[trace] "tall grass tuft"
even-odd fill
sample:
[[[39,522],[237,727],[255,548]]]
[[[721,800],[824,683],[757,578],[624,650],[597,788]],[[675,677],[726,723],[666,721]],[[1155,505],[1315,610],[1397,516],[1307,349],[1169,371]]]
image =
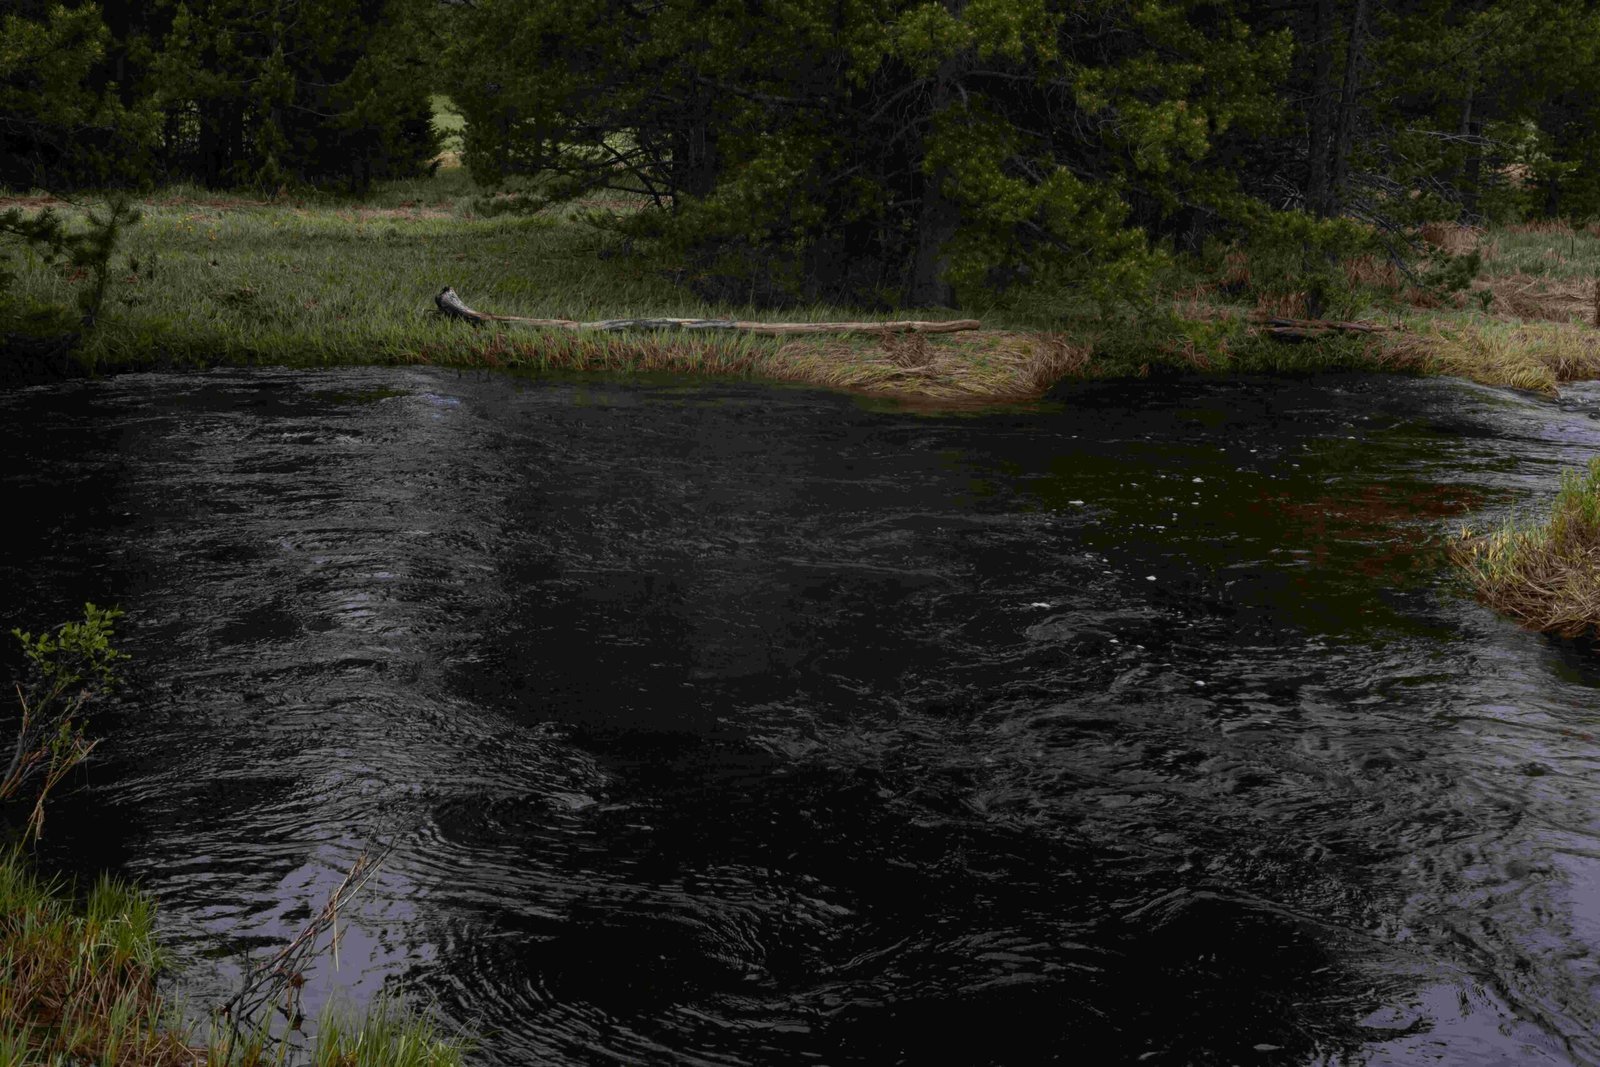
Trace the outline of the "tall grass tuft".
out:
[[[404,1011],[389,1001],[381,999],[361,1014],[353,1014],[335,1006],[326,1007],[319,1017],[310,1056],[311,1067],[459,1067],[464,1062],[461,1045],[442,1037],[428,1020]]]
[[[1600,459],[1591,460],[1587,473],[1566,470],[1549,519],[1541,523],[1509,522],[1497,531],[1479,535],[1467,530],[1451,553],[1475,586],[1480,599],[1532,629],[1567,637],[1600,636]]]
[[[263,1067],[290,1063],[321,1067],[459,1067],[464,1061],[463,1045],[440,1034],[431,1021],[382,998],[364,1013],[329,1006],[302,1047],[293,1048],[264,1034],[240,1034],[219,1026],[210,1042],[197,1044],[157,991],[156,979],[164,959],[154,936],[154,907],[149,898],[115,879],[102,878],[76,908],[62,885],[39,878],[18,849],[0,853],[0,1063],[8,1067],[54,1067],[59,1064],[95,1064],[107,1067]]]
[[[154,983],[161,956],[153,938],[153,912],[147,900],[114,880],[104,879],[93,889],[81,914],[70,908],[59,886],[42,881],[28,867],[18,850],[0,855],[0,1062],[19,1065],[78,1063],[159,1067],[194,1064],[196,1059],[179,1028],[173,1027]]]

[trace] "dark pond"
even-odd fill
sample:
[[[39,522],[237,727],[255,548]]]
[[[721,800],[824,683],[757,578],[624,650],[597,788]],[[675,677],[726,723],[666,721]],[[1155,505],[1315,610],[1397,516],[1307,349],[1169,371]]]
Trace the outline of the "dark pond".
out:
[[[1364,378],[1092,385],[1066,389],[1040,408],[976,416],[883,410],[839,395],[750,385],[528,380],[415,370],[126,377],[0,396],[7,534],[0,588],[6,625],[57,622],[87,598],[124,607],[123,645],[136,659],[91,774],[52,810],[48,860],[71,869],[117,868],[155,893],[177,961],[176,992],[201,1007],[230,987],[240,953],[275,943],[306,920],[367,841],[393,838],[397,849],[357,907],[338,968],[325,961],[310,990],[361,1002],[387,986],[474,1035],[489,1063],[1590,1063],[1600,1056],[1600,656],[1517,630],[1461,596],[1439,547],[1462,522],[1545,504],[1559,471],[1600,451],[1600,388],[1578,388],[1559,404],[1445,381]]]

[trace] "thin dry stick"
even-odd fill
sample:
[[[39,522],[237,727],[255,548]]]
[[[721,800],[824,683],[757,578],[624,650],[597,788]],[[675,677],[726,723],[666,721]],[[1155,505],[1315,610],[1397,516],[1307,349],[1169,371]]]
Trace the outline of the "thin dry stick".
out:
[[[228,1020],[235,1034],[257,1027],[261,1010],[283,998],[276,1007],[289,1023],[291,1029],[297,1028],[301,1015],[299,1008],[300,993],[305,981],[304,972],[317,953],[317,943],[324,932],[331,932],[328,947],[332,950],[337,968],[337,945],[342,934],[338,925],[339,910],[349,903],[376,873],[393,848],[392,844],[375,856],[364,849],[322,908],[283,949],[270,959],[248,969],[241,989],[219,1008],[219,1014]]]
[[[85,761],[99,742],[87,742],[74,724],[74,717],[87,701],[87,693],[82,693],[67,700],[65,711],[53,715],[54,724],[62,729],[53,738],[47,733],[53,720],[49,717],[35,728],[35,705],[31,705],[20,682],[16,687],[20,717],[17,738],[9,765],[0,781],[0,802],[14,798],[31,778],[42,776],[33,807],[24,829],[23,841],[36,841],[41,837],[45,819],[44,804],[51,792],[73,768]],[[41,703],[47,714],[54,702],[48,695]]]
[[[800,334],[857,334],[942,333],[968,331],[982,328],[979,320],[925,321],[778,323],[724,319],[639,318],[590,321],[586,322],[564,319],[544,319],[483,313],[468,307],[451,287],[445,287],[434,299],[440,314],[476,323],[497,322],[540,328],[610,332],[641,330],[729,331],[766,336],[786,336]]]
[[[1596,328],[1600,330],[1600,277],[1597,277],[1594,282],[1593,295],[1593,323]]]

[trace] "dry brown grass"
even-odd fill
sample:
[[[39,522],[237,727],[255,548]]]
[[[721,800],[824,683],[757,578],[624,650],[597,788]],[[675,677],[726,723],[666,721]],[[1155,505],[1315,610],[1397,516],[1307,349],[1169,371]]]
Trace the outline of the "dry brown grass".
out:
[[[1479,228],[1452,223],[1433,222],[1422,225],[1418,232],[1419,239],[1428,246],[1452,255],[1464,255],[1479,247],[1485,232]]]
[[[889,360],[897,366],[905,368],[918,368],[930,365],[936,357],[927,337],[921,334],[889,335],[885,334],[879,344]]]
[[[1254,309],[1260,316],[1279,318],[1308,318],[1307,294],[1303,291],[1291,292],[1266,292],[1257,296]]]
[[[1549,520],[1541,524],[1508,523],[1498,531],[1484,535],[1465,530],[1451,553],[1475,586],[1480,599],[1532,629],[1572,638],[1587,634],[1600,635],[1600,457],[1591,461],[1586,475],[1566,471]]]
[[[1597,305],[1596,292],[1600,281],[1584,278],[1559,278],[1521,273],[1480,278],[1473,284],[1474,291],[1492,293],[1491,311],[1503,317],[1554,322],[1584,322],[1594,326]]]
[[[1062,378],[1085,373],[1092,357],[1090,345],[1059,335],[983,330],[935,337],[914,335],[915,340],[873,344],[850,338],[810,339],[785,342],[759,370],[763,376],[910,400],[966,402],[1012,402],[1036,399]]]
[[[1398,269],[1391,260],[1371,255],[1362,255],[1345,261],[1342,265],[1349,285],[1363,285],[1390,292],[1397,292],[1403,287],[1404,281]]]
[[[1533,220],[1532,221],[1507,225],[1503,228],[1506,232],[1547,236],[1571,237],[1577,232],[1569,220],[1563,219]]]
[[[1579,324],[1526,324],[1432,321],[1412,330],[1390,335],[1387,347],[1392,355],[1429,372],[1461,376],[1487,385],[1508,386],[1554,395],[1560,383],[1600,378],[1600,331]]]
[[[1229,290],[1241,290],[1249,286],[1253,277],[1248,254],[1244,250],[1235,249],[1228,252],[1224,260],[1223,269],[1217,283],[1223,288]]]
[[[1036,399],[1062,378],[1088,373],[1093,346],[1061,334],[983,330],[937,335],[911,334],[876,337],[808,336],[782,342],[745,336],[719,337],[689,334],[588,334],[565,331],[503,331],[479,330],[446,344],[423,344],[409,359],[414,363],[569,371],[668,372],[766,378],[912,400],[1015,402]]]

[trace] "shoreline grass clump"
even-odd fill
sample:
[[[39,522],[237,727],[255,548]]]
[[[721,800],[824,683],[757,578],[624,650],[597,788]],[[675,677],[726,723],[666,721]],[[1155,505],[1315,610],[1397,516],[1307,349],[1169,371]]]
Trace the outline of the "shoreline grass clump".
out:
[[[148,897],[112,878],[102,877],[80,904],[75,904],[62,884],[39,878],[19,848],[0,853],[0,1064],[17,1067],[88,1063],[119,1067],[257,1067],[290,1063],[321,1067],[461,1067],[465,1056],[461,1045],[441,1036],[431,1021],[383,998],[364,1011],[329,1004],[320,1014],[304,1049],[293,1049],[260,1030],[243,1034],[218,1026],[209,1042],[195,1043],[191,1031],[157,989],[164,958],[154,932],[155,905]]]
[[[1466,531],[1451,553],[1473,584],[1479,599],[1530,628],[1568,638],[1600,637],[1600,459],[1591,460],[1587,472],[1565,471],[1549,519],[1541,523],[1510,521],[1497,531],[1481,534]]]
[[[162,958],[153,936],[153,908],[148,900],[115,880],[103,878],[89,894],[80,912],[69,905],[59,885],[45,882],[30,870],[20,851],[13,849],[0,856],[0,1062],[19,1065],[81,1062],[149,1067],[195,1063],[197,1056],[171,1018],[155,984]]]

